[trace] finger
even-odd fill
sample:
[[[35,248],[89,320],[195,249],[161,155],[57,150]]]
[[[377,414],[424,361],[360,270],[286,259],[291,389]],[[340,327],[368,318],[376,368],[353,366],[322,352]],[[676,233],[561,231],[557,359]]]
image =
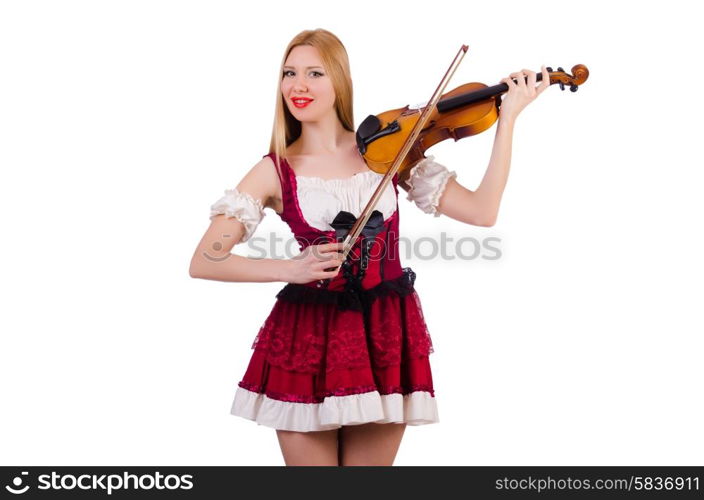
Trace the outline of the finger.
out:
[[[539,92],[541,92],[550,86],[550,78],[549,73],[545,65],[542,65],[541,69],[542,75],[541,85],[539,88]]]
[[[333,274],[329,272],[322,272],[320,273],[313,276],[315,276],[314,280],[318,280],[319,281],[330,279],[335,277],[335,274]]]
[[[313,271],[320,272],[331,267],[332,267],[332,263],[328,260],[323,260],[316,262],[312,267]]]
[[[534,98],[537,96],[536,85],[536,76],[535,72],[527,69],[522,70],[527,76],[527,81],[526,85],[527,89],[527,93],[529,97]]]
[[[337,274],[337,270],[330,271],[326,270],[321,270],[319,271],[313,275],[313,276],[317,277],[314,279],[324,279],[333,278]]]
[[[330,242],[325,244],[319,245],[325,250],[330,251],[335,250],[342,247],[341,246],[345,243],[342,241],[338,241],[334,242]]]
[[[337,268],[336,270],[328,272],[325,272],[323,276],[322,275],[322,279],[331,279],[336,277],[338,273],[338,272]]]
[[[338,259],[327,259],[329,260],[320,261],[314,265],[314,270],[318,271],[327,269],[333,267],[337,268],[340,266],[342,262]]]
[[[527,84],[529,88],[534,89],[537,82],[536,73],[533,71],[525,69],[523,69],[523,71],[527,76],[528,80]]]
[[[334,265],[338,265],[342,263],[342,259],[340,258],[339,254],[326,254],[330,257],[324,258],[324,259],[319,262],[321,262],[328,266],[332,264]]]
[[[327,273],[331,273],[334,275],[333,276],[339,272],[340,266],[330,265],[327,266],[320,270],[320,272]]]
[[[525,80],[525,76],[522,71],[520,71],[513,74],[517,75],[516,76],[517,81],[518,79],[518,87],[525,88],[526,86]]]
[[[316,248],[320,253],[315,255],[317,256],[320,254],[326,255],[329,253],[335,253],[342,248],[343,242],[332,242],[328,243],[322,244],[316,246]]]
[[[320,280],[321,279],[333,278],[338,274],[339,270],[339,267],[334,267],[331,271],[326,270],[329,269],[334,266],[329,266],[319,271],[320,274],[318,274]]]

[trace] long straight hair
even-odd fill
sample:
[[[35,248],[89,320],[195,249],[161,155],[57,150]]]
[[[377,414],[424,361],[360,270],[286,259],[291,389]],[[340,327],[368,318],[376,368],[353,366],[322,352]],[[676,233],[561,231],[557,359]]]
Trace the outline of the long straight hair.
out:
[[[281,91],[280,84],[283,77],[283,67],[292,49],[300,45],[307,45],[315,47],[318,51],[322,60],[324,70],[330,77],[336,97],[334,106],[338,117],[344,128],[349,131],[354,131],[353,106],[353,89],[347,52],[341,41],[333,33],[321,28],[313,30],[305,30],[296,35],[288,44],[281,62],[277,87],[275,114],[269,152],[275,154],[277,169],[281,175],[280,158],[286,158],[286,148],[301,135],[301,123],[290,112],[285,102]]]

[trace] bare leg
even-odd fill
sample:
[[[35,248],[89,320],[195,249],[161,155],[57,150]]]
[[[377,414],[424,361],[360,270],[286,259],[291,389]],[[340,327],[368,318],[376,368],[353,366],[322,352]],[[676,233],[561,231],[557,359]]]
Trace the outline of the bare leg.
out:
[[[369,423],[359,425],[343,426],[340,430],[341,466],[391,466],[396,456],[407,423],[391,423],[387,424]]]
[[[280,446],[286,466],[338,466],[338,429],[326,431],[318,431],[304,432],[276,430]]]

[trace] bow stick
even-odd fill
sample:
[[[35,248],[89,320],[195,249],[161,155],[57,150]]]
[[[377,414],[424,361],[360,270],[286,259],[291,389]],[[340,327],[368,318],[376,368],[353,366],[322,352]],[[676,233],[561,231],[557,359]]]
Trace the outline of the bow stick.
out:
[[[382,194],[394,176],[422,130],[440,98],[445,88],[468,49],[468,45],[462,45],[444,76],[428,103],[424,108],[417,122],[396,157],[392,165],[381,180],[368,203],[343,241],[342,260],[344,261],[354,245],[354,243],[364,228]],[[331,278],[319,282],[329,282]]]

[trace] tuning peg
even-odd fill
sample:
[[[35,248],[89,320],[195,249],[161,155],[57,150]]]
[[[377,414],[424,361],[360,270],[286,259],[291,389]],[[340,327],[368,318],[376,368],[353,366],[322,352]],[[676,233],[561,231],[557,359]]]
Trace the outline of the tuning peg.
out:
[[[561,90],[564,91],[565,87],[564,88],[564,83],[561,81],[558,82],[558,83]]]
[[[558,67],[558,68],[557,70],[561,72],[565,72],[563,68],[562,67]]]
[[[572,84],[570,87],[570,91],[575,92],[578,90],[578,85]]]
[[[546,67],[546,69],[548,72],[552,72],[553,71],[552,67]]]

